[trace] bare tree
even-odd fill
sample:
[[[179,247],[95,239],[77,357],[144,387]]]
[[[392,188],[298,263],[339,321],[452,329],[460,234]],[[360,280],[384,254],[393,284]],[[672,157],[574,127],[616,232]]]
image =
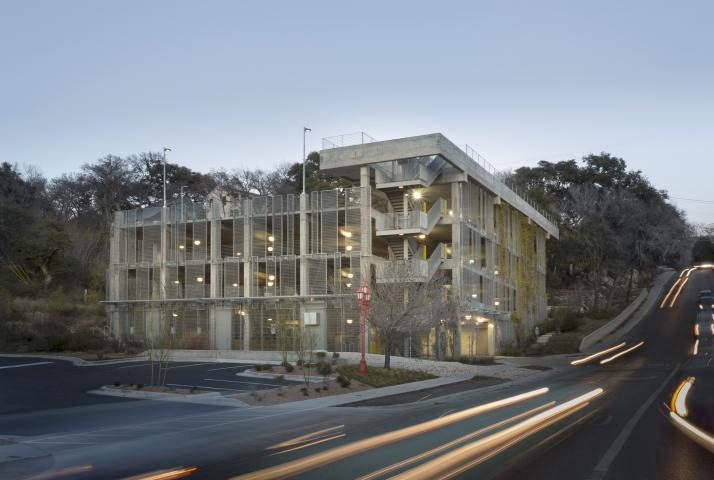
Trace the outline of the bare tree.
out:
[[[434,313],[432,304],[436,298],[443,294],[444,278],[437,276],[425,282],[415,274],[414,264],[408,260],[391,262],[389,281],[373,284],[369,313],[370,324],[374,327],[383,346],[384,358],[384,368],[390,369],[390,357],[402,338],[408,335],[419,335],[434,327]]]

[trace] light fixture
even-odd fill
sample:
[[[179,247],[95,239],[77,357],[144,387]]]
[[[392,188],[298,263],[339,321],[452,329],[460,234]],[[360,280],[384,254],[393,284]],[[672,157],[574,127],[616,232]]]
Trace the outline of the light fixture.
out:
[[[353,323],[353,319],[349,318],[347,319],[346,320],[347,324],[351,324]]]
[[[172,312],[172,316],[175,318],[179,316],[178,315],[176,312]]]
[[[179,248],[181,250],[183,250],[185,248],[184,245],[179,245],[178,249]]]
[[[399,236],[404,236],[404,234],[402,233],[400,233]]]
[[[353,247],[351,245],[347,245],[346,247],[346,251],[352,251]]]
[[[242,255],[241,252],[237,252],[236,251],[235,256],[241,256]]]
[[[474,264],[475,262],[475,260],[473,259],[469,259],[469,264]]]
[[[272,318],[268,318],[267,320],[268,322],[272,322],[274,320]]]
[[[348,272],[347,277],[351,279],[352,277],[353,279],[354,275],[353,273],[349,273]]]
[[[241,310],[240,313],[241,316],[245,316],[246,314],[246,312]]]
[[[413,198],[417,200],[421,198],[422,196],[421,192],[419,191],[414,191],[413,194]]]
[[[274,282],[270,281],[268,283],[267,281],[267,286],[270,287],[272,287],[274,284]]]
[[[273,237],[272,235],[268,237],[268,241],[270,242],[274,242],[275,239],[274,236]]]
[[[472,293],[471,296],[473,298],[477,298],[478,295],[476,293]]]
[[[494,270],[494,275],[498,275],[499,273],[498,269]]]
[[[349,238],[351,238],[352,237],[352,233],[346,230],[342,230],[341,233],[344,237]]]
[[[234,287],[238,287],[238,284],[237,283],[233,283],[232,286]]]
[[[272,246],[268,246],[267,248],[268,252],[273,252],[273,250],[274,250]]]
[[[495,300],[494,303],[495,306],[499,306],[500,305],[500,301],[499,300]]]
[[[271,281],[275,280],[275,276],[274,275],[270,275],[269,274],[268,279]]]
[[[203,282],[203,277],[199,277],[201,276],[197,277],[196,276],[196,281],[200,283]]]
[[[467,320],[471,320],[472,318],[472,316],[470,315],[465,315],[465,319]]]
[[[180,284],[180,281],[178,280],[174,280],[173,283],[176,284]]]
[[[422,234],[418,235],[418,238],[421,239],[425,239],[426,237],[426,235],[425,234]]]
[[[449,216],[453,216],[453,210],[449,210],[448,212]]]
[[[346,283],[346,287],[349,288],[351,288],[352,287],[352,283]]]
[[[201,242],[200,240],[194,240],[194,245],[198,246],[202,243]]]

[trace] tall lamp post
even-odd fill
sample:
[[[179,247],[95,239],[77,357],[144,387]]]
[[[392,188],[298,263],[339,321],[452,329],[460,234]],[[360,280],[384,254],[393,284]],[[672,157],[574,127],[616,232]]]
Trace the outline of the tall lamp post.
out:
[[[302,183],[302,193],[305,194],[306,192],[306,184],[305,186],[306,178],[306,134],[309,130],[311,133],[311,128],[305,127],[303,129],[303,160]]]
[[[166,193],[166,155],[167,151],[171,151],[171,148],[167,147],[164,147],[163,150],[163,163],[162,161],[163,167],[163,207],[166,207],[167,200]]]
[[[371,292],[367,283],[363,283],[356,291],[356,296],[358,304],[360,308],[360,322],[361,344],[361,356],[358,368],[356,373],[361,376],[367,375],[367,368],[365,356],[366,342],[366,314],[371,298]]]

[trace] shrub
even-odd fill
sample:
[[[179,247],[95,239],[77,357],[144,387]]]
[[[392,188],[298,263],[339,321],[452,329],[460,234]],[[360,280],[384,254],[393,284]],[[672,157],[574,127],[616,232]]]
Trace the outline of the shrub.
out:
[[[472,357],[462,356],[459,360],[459,362],[464,364],[479,365],[495,365],[496,363],[495,358],[490,356],[482,356]]]
[[[309,394],[307,387],[301,387],[300,390],[303,394],[304,396],[308,396]]]
[[[337,381],[343,388],[347,388],[351,385],[351,380],[347,377],[341,374],[337,376]]]
[[[326,384],[322,386],[322,390],[324,391],[328,391],[329,389],[328,385]]]
[[[284,381],[284,375],[279,375],[274,379],[280,381]]]
[[[192,394],[196,392],[197,388],[196,386],[192,386],[190,389],[190,393],[192,393]]]
[[[321,387],[316,387],[315,390],[315,392],[319,394],[321,391],[322,390]]]
[[[327,377],[328,376],[332,373],[332,367],[331,363],[323,362],[318,364],[318,373],[323,376]]]
[[[273,368],[272,365],[268,364],[260,364],[255,366],[256,371],[272,371]]]
[[[296,362],[296,365],[302,367],[304,363],[302,359],[298,359]]]
[[[113,385],[116,387],[118,387],[122,384],[118,381],[114,381],[116,382],[113,382]]]
[[[288,362],[285,366],[285,370],[288,374],[289,373],[294,371],[294,366]]]
[[[334,359],[338,359],[339,357],[339,352],[333,352],[332,354],[332,358]]]
[[[143,389],[144,385],[140,383],[136,385],[136,389],[139,390]]]

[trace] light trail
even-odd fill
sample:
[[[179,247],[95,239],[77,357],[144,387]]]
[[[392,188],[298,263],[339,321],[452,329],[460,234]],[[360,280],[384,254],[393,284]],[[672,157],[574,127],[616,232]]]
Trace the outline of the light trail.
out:
[[[308,442],[325,436],[330,436],[335,434],[343,429],[345,425],[339,425],[337,426],[331,427],[296,437],[274,445],[267,448],[267,450],[271,450],[297,446],[302,443]]]
[[[607,358],[600,361],[600,364],[606,364],[614,360],[619,357],[624,355],[640,347],[644,344],[644,341],[642,341],[637,344],[612,356]]]
[[[124,480],[172,480],[185,477],[193,473],[199,469],[194,466],[189,467],[181,467],[172,469],[157,471],[125,478]]]
[[[699,339],[696,339],[694,345],[693,351],[693,355],[696,356],[698,353],[699,343]]]
[[[370,480],[411,464],[438,453],[459,444],[510,423],[535,413],[546,408],[553,406],[556,402],[552,401],[545,404],[514,416],[500,421],[446,443],[420,454],[411,457],[358,478],[357,480]]]
[[[450,478],[494,456],[518,442],[555,422],[584,408],[590,401],[603,393],[603,388],[598,388],[554,407],[505,429],[484,438],[458,448],[418,466],[394,476],[389,480],[434,479]]]
[[[595,353],[584,358],[572,361],[570,365],[577,365],[582,364],[616,350],[625,346],[627,342],[622,342],[622,343],[599,352]]]
[[[680,285],[677,291],[671,301],[669,305],[670,309],[671,308],[673,307],[681,292],[683,288],[687,283],[690,277],[686,277],[682,283]]]
[[[531,399],[547,393],[550,389],[545,387],[538,389],[473,407],[422,423],[347,444],[278,465],[235,477],[232,479],[239,480],[269,480],[290,478],[305,472],[340,460],[355,455],[440,428],[444,427],[471,417]]]
[[[700,332],[699,324],[695,324],[694,329],[694,335],[699,338]]]
[[[680,276],[670,288],[668,292],[665,297],[658,308],[663,309],[672,293],[676,287],[677,287],[681,280],[681,274]]]
[[[325,443],[329,441],[344,437],[347,435],[344,433],[339,433],[341,434],[336,434],[328,437],[324,437],[298,446],[277,452],[276,452],[271,455],[277,455],[294,451],[298,450],[319,444]]]
[[[693,267],[691,268],[687,271],[686,276],[688,278],[690,276],[691,272],[697,269],[697,267]]]
[[[714,454],[714,437],[708,433],[695,426],[674,412],[670,412],[670,418],[678,429],[694,441]]]
[[[21,477],[25,480],[45,480],[56,479],[62,477],[84,473],[92,471],[93,466],[88,464],[86,465],[80,465],[50,470],[39,474],[26,477]]]
[[[694,377],[689,377],[681,382],[673,395],[670,405],[670,409],[682,417],[686,417],[688,413],[686,406],[686,398],[694,381]]]

